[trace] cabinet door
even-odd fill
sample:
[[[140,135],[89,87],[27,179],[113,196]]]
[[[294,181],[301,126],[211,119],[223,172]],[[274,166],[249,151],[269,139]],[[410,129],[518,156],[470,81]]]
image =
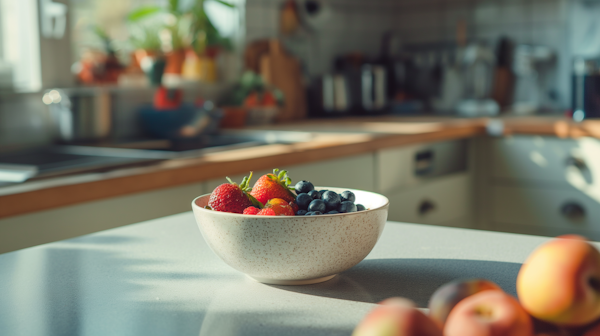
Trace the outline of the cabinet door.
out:
[[[502,179],[522,180],[529,183],[548,184],[553,184],[559,187],[567,187],[586,188],[598,183],[600,171],[600,141],[591,138],[571,139],[562,139],[551,137],[527,136],[514,136],[501,139],[497,139],[491,142],[492,160],[492,177]]]
[[[470,180],[468,174],[464,173],[460,173],[437,179],[403,191],[388,196],[390,203],[388,220],[415,223],[448,225],[464,227],[470,227]],[[458,222],[462,218],[466,220],[462,223]]]
[[[294,185],[297,181],[304,180],[310,181],[316,186],[323,186],[375,191],[375,174],[374,153],[355,156],[285,167],[273,167],[288,170]],[[206,189],[210,192],[217,186],[226,182],[225,177],[214,179],[206,182]],[[261,176],[264,174],[272,172],[272,170],[264,170],[262,171],[255,171],[251,185]],[[243,177],[248,174],[243,174],[229,177],[234,181],[240,182]]]
[[[590,231],[600,231],[600,213],[599,196],[576,190],[567,190],[559,188],[548,188],[529,186],[506,185],[506,186],[497,185],[493,187],[492,193],[493,207],[492,214],[494,223],[503,223],[534,227],[539,227],[542,232],[544,228],[559,228],[571,232],[584,233]],[[497,226],[502,224],[493,224]]]

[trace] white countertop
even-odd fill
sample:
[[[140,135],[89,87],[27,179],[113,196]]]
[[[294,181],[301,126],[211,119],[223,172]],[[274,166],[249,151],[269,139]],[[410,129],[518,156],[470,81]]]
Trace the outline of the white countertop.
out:
[[[192,212],[176,215],[0,255],[0,330],[3,335],[212,335],[349,335],[358,322],[374,307],[374,303],[391,296],[404,296],[416,301],[420,307],[426,307],[430,295],[441,285],[456,278],[482,277],[495,281],[509,293],[515,295],[515,280],[521,264],[532,250],[549,238],[412,224],[388,222],[378,243],[368,257],[356,266],[325,283],[305,286],[276,286],[257,283],[226,265],[206,245],[197,227]]]

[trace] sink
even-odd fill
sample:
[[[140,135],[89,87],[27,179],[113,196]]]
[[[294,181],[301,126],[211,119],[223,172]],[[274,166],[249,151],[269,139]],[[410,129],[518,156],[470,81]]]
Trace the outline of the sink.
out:
[[[158,159],[167,159],[193,157],[198,157],[208,153],[225,151],[235,149],[274,144],[290,144],[309,141],[315,136],[309,132],[273,131],[243,130],[224,130],[217,134],[191,138],[171,139],[138,139],[121,141],[109,144],[104,143],[90,146],[65,146],[64,150],[74,154],[114,155]]]
[[[118,168],[143,165],[169,159],[199,157],[205,154],[243,148],[275,144],[290,144],[309,141],[313,138],[313,134],[308,132],[246,130],[223,130],[219,134],[209,135],[187,139],[138,139],[106,143],[71,145],[58,145],[0,154],[0,186],[15,183],[19,183],[31,179],[37,179],[61,175],[88,172],[94,172]]]

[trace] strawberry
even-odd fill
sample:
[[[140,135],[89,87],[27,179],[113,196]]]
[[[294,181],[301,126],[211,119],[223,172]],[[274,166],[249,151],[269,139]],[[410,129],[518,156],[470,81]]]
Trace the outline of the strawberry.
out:
[[[209,200],[208,205],[212,210],[224,212],[239,213],[243,213],[244,209],[254,205],[262,209],[262,203],[259,202],[248,193],[249,189],[249,182],[252,177],[252,171],[249,178],[245,176],[240,186],[233,182],[227,177],[228,183],[222,184],[215,188],[211,194]]]
[[[275,216],[277,215],[273,209],[271,208],[262,208],[257,214],[257,215],[262,216]]]
[[[260,210],[260,209],[253,206],[251,206],[244,209],[243,214],[250,215],[257,215]]]
[[[280,198],[276,198],[269,200],[265,205],[265,209],[273,209],[275,215],[282,216],[293,216],[296,214],[295,213],[290,205],[284,200]]]
[[[295,202],[297,201],[293,201],[288,204],[291,206],[291,207],[294,213],[295,214],[299,209],[299,207],[297,203]]]
[[[279,173],[279,169],[274,169],[272,174],[267,174],[260,177],[255,184],[250,194],[263,204],[274,198],[280,198],[288,202],[294,201],[296,197],[289,186],[291,184],[291,180],[287,175],[287,171],[284,170]]]

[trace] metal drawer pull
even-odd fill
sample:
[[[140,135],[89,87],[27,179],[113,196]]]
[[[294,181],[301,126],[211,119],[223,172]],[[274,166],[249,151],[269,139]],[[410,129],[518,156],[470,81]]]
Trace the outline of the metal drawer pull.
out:
[[[419,215],[423,216],[436,210],[436,206],[434,202],[427,200],[425,200],[421,202],[418,208]]]
[[[571,220],[581,220],[585,217],[586,213],[585,208],[581,205],[575,202],[570,201],[564,204],[561,208],[561,212],[563,216]]]

